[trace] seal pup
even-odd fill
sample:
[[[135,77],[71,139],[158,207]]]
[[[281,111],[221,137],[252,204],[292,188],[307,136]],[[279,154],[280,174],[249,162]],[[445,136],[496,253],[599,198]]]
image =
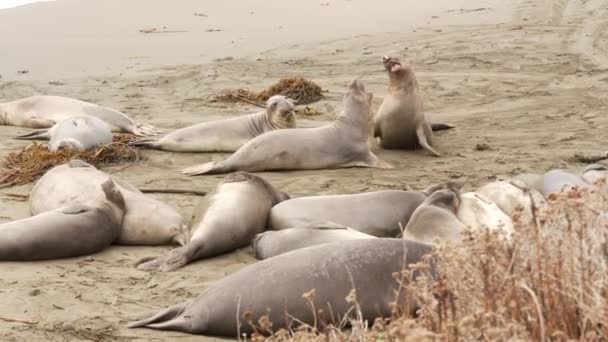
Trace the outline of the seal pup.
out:
[[[368,144],[368,137],[370,136],[371,102],[373,95],[366,92],[363,84],[356,79],[348,86],[348,90],[343,99],[343,110],[333,123],[314,128],[297,128],[285,130],[276,130],[265,133],[249,141],[224,161],[218,162],[211,162],[183,169],[182,173],[190,176],[206,174],[226,173],[236,171],[258,172],[268,170],[285,170],[328,169],[346,167],[360,167],[393,168],[380,160],[370,151]]]
[[[120,233],[125,209],[125,204],[122,194],[111,180],[107,179],[101,185],[102,196],[86,203],[67,206],[28,218],[7,223],[0,225],[0,260],[21,261],[43,260],[70,257],[96,253],[109,246]]]
[[[47,95],[36,95],[8,102],[0,103],[0,125],[5,125],[35,128],[49,128],[63,119],[75,116],[93,116],[98,118],[110,125],[112,131],[132,133],[137,136],[146,136],[159,134],[161,131],[153,126],[137,123],[120,111],[107,107],[67,97]]]
[[[441,156],[438,152],[430,146],[433,133],[428,114],[424,112],[416,78],[411,66],[401,64],[399,58],[384,56],[382,61],[389,76],[388,94],[385,96],[381,105],[373,119],[374,125],[373,138],[380,138],[380,146],[385,149],[414,149],[418,147],[424,148],[435,156]]]
[[[68,205],[72,205],[85,202],[89,198],[99,192],[98,185],[109,179],[113,180],[122,194],[126,203],[126,211],[121,232],[115,243],[126,245],[153,245],[176,244],[182,245],[186,244],[187,230],[182,218],[176,210],[164,203],[142,193],[135,187],[118,177],[109,175],[99,170],[92,165],[80,160],[73,160],[65,164],[59,165],[46,172],[35,184],[30,193],[30,211],[34,215],[52,210]]]
[[[77,151],[84,151],[97,148],[101,145],[112,143],[112,133],[109,125],[99,118],[91,116],[80,116],[63,119],[47,130],[39,130],[23,135],[17,136],[16,139],[49,139],[49,150],[53,152],[62,148],[66,148]]]
[[[549,204],[541,193],[535,189],[528,186],[523,182],[517,179],[500,179],[486,184],[477,189],[476,192],[488,198],[492,201],[508,216],[512,219],[515,219],[515,215],[519,213],[519,219],[523,222],[530,222],[534,219],[533,208],[541,208]]]
[[[235,152],[248,141],[266,132],[279,129],[295,128],[296,124],[294,109],[294,103],[283,95],[275,95],[267,100],[265,110],[257,113],[226,119],[202,123],[176,130],[161,138],[149,137],[134,141],[132,145],[148,147],[154,149],[177,152]]]
[[[400,289],[399,284],[393,277],[393,272],[400,272],[410,264],[422,261],[423,256],[432,250],[432,246],[402,239],[362,239],[323,244],[305,248],[286,253],[246,266],[211,285],[206,291],[193,300],[172,306],[141,320],[128,324],[128,328],[145,327],[163,330],[171,330],[203,335],[233,337],[252,333],[253,329],[247,322],[257,322],[262,315],[267,315],[273,330],[295,328],[302,323],[317,327],[322,330],[327,323],[338,327],[341,319],[355,318],[356,312],[360,312],[362,319],[372,323],[377,317],[390,317],[392,305],[396,303],[397,307],[409,307],[413,316],[418,308]],[[356,292],[357,310],[345,299],[354,288]],[[314,296],[308,300],[302,295],[314,290]],[[413,280],[419,275],[418,271],[413,271]],[[312,310],[310,300],[315,304]]]
[[[250,244],[255,235],[264,231],[267,226],[270,208],[289,197],[287,195],[275,189],[272,185],[262,178],[246,172],[236,172],[226,176],[213,192],[204,197],[195,211],[191,226],[191,237],[187,245],[171,250],[167,256],[154,259],[137,265],[138,269],[147,270],[159,269],[164,272],[174,271],[193,261],[210,257],[235,250]]]
[[[262,260],[294,250],[321,244],[342,241],[360,239],[376,239],[375,236],[369,235],[334,223],[328,222],[329,223],[303,227],[297,227],[276,231],[267,231],[256,235],[253,240],[252,245],[256,259]]]
[[[432,193],[413,213],[404,231],[403,238],[426,243],[432,243],[437,240],[444,241],[458,242],[462,239],[462,234],[467,228],[457,217],[457,211],[460,204],[460,195],[458,190],[450,188],[446,188]]]
[[[589,188],[594,188],[594,186],[586,181],[578,175],[571,173],[566,170],[560,169],[556,169],[546,172],[543,176],[543,181],[542,194],[546,197],[553,193],[558,193],[563,191],[568,188],[572,187]]]
[[[482,194],[475,192],[467,192],[460,195],[460,204],[457,211],[457,218],[472,231],[481,231],[487,229],[491,231],[499,231],[505,234],[506,237],[510,237],[514,230],[512,219],[504,212],[500,208],[497,204]]]
[[[601,188],[605,191],[608,191],[608,167],[604,165],[598,164],[592,164],[585,167],[582,172],[581,176],[584,180],[590,184],[596,185]]]

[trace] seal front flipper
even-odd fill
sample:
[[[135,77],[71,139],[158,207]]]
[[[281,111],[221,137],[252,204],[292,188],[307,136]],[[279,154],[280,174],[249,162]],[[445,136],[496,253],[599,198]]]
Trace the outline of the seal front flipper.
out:
[[[43,129],[39,130],[36,130],[29,133],[16,136],[14,139],[19,140],[49,140],[50,136],[48,132],[48,129]]]
[[[447,130],[455,128],[455,126],[443,123],[432,123],[431,125],[432,131],[436,131]]]
[[[85,205],[76,204],[71,206],[58,209],[58,211],[64,214],[70,215],[74,215],[82,213],[87,211],[94,210],[95,208]]]

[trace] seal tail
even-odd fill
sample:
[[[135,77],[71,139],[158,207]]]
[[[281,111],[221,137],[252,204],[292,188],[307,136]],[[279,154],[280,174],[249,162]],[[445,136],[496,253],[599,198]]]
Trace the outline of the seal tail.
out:
[[[159,149],[160,145],[159,144],[159,140],[154,137],[143,137],[145,138],[138,139],[133,141],[129,143],[129,145],[136,146],[145,147],[155,149]]]
[[[416,132],[420,146],[428,151],[434,155],[435,156],[439,158],[440,154],[430,146],[427,140],[427,138],[424,131],[424,128],[421,124],[416,130]]]
[[[149,327],[156,329],[181,330],[179,328],[183,327],[183,320],[180,316],[185,310],[189,303],[185,302],[165,309],[147,318],[138,321],[132,322],[127,325],[127,328]]]
[[[432,131],[436,131],[447,130],[455,128],[455,126],[443,123],[432,123],[431,125]]]
[[[49,132],[48,134],[48,129],[42,129],[40,130],[36,130],[29,133],[16,136],[14,139],[19,140],[46,140],[50,139]]]
[[[182,169],[181,173],[186,175],[191,176],[207,174],[216,174],[227,173],[233,171],[223,163],[213,162],[209,162]]]

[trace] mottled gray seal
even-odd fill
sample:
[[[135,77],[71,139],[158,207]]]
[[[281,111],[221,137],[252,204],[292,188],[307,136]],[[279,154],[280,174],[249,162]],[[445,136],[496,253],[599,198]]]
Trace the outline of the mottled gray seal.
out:
[[[460,204],[457,211],[457,218],[472,231],[481,231],[487,229],[491,231],[499,231],[510,237],[514,230],[512,219],[506,213],[501,210],[499,206],[490,199],[480,193],[474,192],[467,192],[460,194]]]
[[[266,110],[257,113],[226,119],[202,123],[176,130],[161,138],[149,137],[133,142],[133,145],[142,146],[161,150],[179,152],[233,152],[237,150],[250,140],[266,132],[279,129],[294,128],[296,124],[293,102],[284,96],[276,95],[266,101]]]
[[[462,234],[467,228],[456,216],[458,208],[460,204],[460,196],[457,190],[451,188],[447,188],[432,193],[413,213],[404,231],[403,238],[426,243],[432,243],[437,240],[442,241],[458,242],[462,239]]]
[[[112,143],[113,136],[109,125],[99,118],[92,116],[77,116],[64,119],[55,124],[49,129],[38,130],[24,135],[17,136],[16,139],[49,139],[49,151],[56,151],[60,148],[66,148],[77,151],[83,151],[98,148],[100,145]]]
[[[297,128],[285,130],[276,130],[265,133],[252,139],[224,161],[207,163],[183,169],[182,173],[191,176],[195,175],[225,173],[236,171],[242,171],[255,172],[267,170],[284,170],[325,169],[345,167],[368,167],[391,168],[392,166],[380,161],[369,149],[367,141],[370,134],[371,104],[372,94],[366,92],[363,84],[355,79],[349,86],[343,100],[343,110],[334,122],[320,127],[310,128]]]
[[[389,75],[389,82],[388,93],[385,97],[377,113],[374,117],[374,131],[373,136],[380,138],[380,146],[386,149],[411,149],[422,147],[436,156],[441,156],[438,152],[430,146],[433,132],[428,115],[424,110],[416,78],[411,66],[401,64],[399,58],[383,56],[383,64]]]
[[[164,272],[173,271],[193,261],[232,251],[250,244],[255,235],[265,230],[268,223],[268,216],[272,206],[288,198],[287,195],[275,189],[272,185],[262,178],[245,172],[236,172],[226,176],[213,192],[204,197],[199,205],[194,211],[194,216],[191,226],[191,237],[186,246],[180,247],[170,251],[167,256],[154,259],[138,265],[138,269],[147,270],[159,269]]]
[[[24,261],[63,258],[89,254],[101,251],[112,243],[120,233],[125,207],[125,203],[121,193],[109,178],[101,184],[102,197],[91,200],[87,202],[64,207],[24,219],[0,225],[0,260]]]
[[[379,237],[395,237],[401,234],[401,230],[408,222],[412,213],[427,197],[424,192],[396,190],[384,190],[365,193],[316,196],[308,196],[291,199],[274,206],[270,211],[269,228],[276,230],[285,229],[300,226],[306,226],[331,222],[371,235]]]
[[[282,254],[247,266],[215,283],[197,298],[168,308],[139,321],[131,323],[127,327],[146,327],[156,329],[180,331],[195,334],[232,337],[253,332],[247,321],[257,322],[262,315],[267,315],[274,331],[284,328],[296,328],[301,323],[317,326],[321,331],[326,324],[338,326],[341,319],[354,318],[359,311],[362,319],[370,324],[378,317],[390,317],[392,304],[396,302],[397,308],[408,308],[412,315],[418,307],[404,291],[399,291],[399,284],[393,277],[393,272],[400,272],[411,264],[421,261],[424,255],[431,251],[432,246],[400,239],[361,239],[324,244],[305,248]],[[353,310],[354,303],[345,300],[354,288],[359,309]],[[315,293],[309,297],[315,308],[302,294]],[[417,277],[419,271],[414,271],[413,280]]]
[[[114,181],[124,197],[126,204],[126,212],[123,224],[123,228],[115,243],[129,245],[160,245],[173,243],[183,245],[186,241],[187,232],[181,216],[170,206],[142,193],[135,187],[116,176],[111,176],[80,160],[73,160],[65,164],[57,166],[46,172],[35,184],[30,194],[30,211],[34,215],[69,205],[82,203],[99,191],[98,185],[110,178]]]
[[[328,222],[325,224],[319,224],[307,227],[298,227],[275,231],[267,231],[256,235],[252,243],[255,257],[260,260],[265,259],[294,250],[326,243],[360,239],[375,239],[375,236],[362,233],[353,229]]]
[[[5,125],[26,127],[33,128],[49,128],[63,119],[75,116],[93,116],[98,118],[109,124],[112,130],[131,133],[138,136],[146,136],[161,133],[161,131],[153,126],[141,124],[134,121],[120,111],[107,107],[71,98],[58,96],[44,95],[36,95],[4,103],[0,103],[0,125]]]

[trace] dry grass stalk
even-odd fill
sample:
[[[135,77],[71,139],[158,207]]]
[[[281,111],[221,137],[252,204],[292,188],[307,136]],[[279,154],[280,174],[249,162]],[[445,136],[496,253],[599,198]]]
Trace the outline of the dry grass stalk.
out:
[[[265,102],[271,97],[275,95],[284,95],[294,100],[299,104],[308,104],[322,99],[322,88],[314,82],[301,77],[279,79],[279,81],[268,88],[260,92],[256,92],[242,88],[225,90],[214,96],[213,100],[223,102],[244,102],[260,106],[265,108]]]
[[[117,164],[123,162],[132,162],[140,159],[140,154],[138,150],[128,144],[132,138],[130,135],[115,135],[113,143],[102,146],[94,150],[80,152],[67,149],[61,149],[55,152],[50,152],[45,145],[34,142],[19,152],[14,152],[10,154],[2,159],[2,165],[3,169],[0,173],[0,188],[4,188],[16,185],[26,184],[35,181],[47,171],[53,167],[67,162],[74,159],[79,159],[87,162],[97,167]]]
[[[486,232],[470,233],[461,245],[440,245],[422,262],[393,276],[400,284],[398,294],[404,297],[394,307],[393,317],[389,320],[377,319],[371,328],[365,327],[362,322],[351,322],[351,331],[347,332],[335,328],[320,332],[311,327],[292,331],[280,330],[270,337],[270,341],[351,341],[376,340],[399,341],[561,340],[605,341],[608,337],[608,194],[580,189],[572,189],[548,199],[550,206],[542,209],[534,208],[534,222],[516,221],[516,232],[511,243],[504,242],[497,233]],[[421,305],[417,317],[410,317],[406,314],[413,303]],[[415,281],[411,281],[413,271],[423,272]]]

